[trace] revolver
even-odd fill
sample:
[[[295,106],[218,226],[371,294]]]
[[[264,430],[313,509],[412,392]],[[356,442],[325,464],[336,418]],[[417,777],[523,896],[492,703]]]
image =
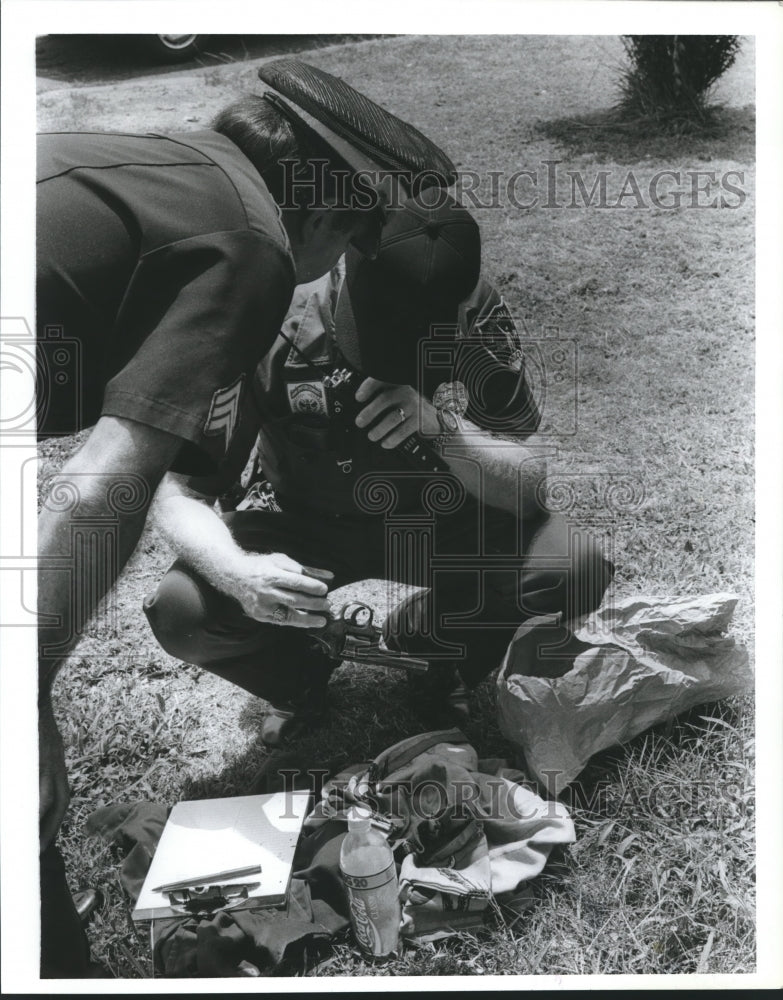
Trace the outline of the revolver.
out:
[[[396,667],[415,672],[425,672],[428,667],[428,661],[410,656],[404,653],[388,649],[383,642],[381,628],[374,623],[374,610],[367,605],[357,601],[344,604],[338,616],[332,616],[325,626],[310,632],[311,637],[330,658],[338,660],[347,660],[374,665]]]

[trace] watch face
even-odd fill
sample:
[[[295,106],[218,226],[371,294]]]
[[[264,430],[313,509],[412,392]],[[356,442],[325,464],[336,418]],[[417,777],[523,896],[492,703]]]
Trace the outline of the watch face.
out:
[[[433,398],[433,404],[438,410],[451,415],[464,416],[468,406],[468,394],[465,385],[460,381],[441,383],[435,391]],[[455,419],[455,430],[458,423]]]
[[[453,411],[447,408],[439,408],[437,411],[439,420],[443,429],[450,433],[456,432],[459,428],[459,418]]]

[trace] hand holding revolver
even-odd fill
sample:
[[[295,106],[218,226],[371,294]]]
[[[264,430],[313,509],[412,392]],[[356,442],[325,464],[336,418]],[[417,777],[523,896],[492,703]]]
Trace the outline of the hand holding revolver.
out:
[[[240,562],[240,571],[231,576],[230,593],[238,600],[246,614],[257,621],[308,629],[323,627],[329,621],[328,585],[334,577],[330,571],[303,566],[283,553],[244,553]]]
[[[338,616],[331,616],[325,627],[311,631],[312,637],[320,648],[325,651],[330,658],[383,666],[399,667],[413,672],[427,672],[428,661],[389,649],[382,642],[382,629],[373,622],[374,613],[372,608],[359,602],[344,604]]]

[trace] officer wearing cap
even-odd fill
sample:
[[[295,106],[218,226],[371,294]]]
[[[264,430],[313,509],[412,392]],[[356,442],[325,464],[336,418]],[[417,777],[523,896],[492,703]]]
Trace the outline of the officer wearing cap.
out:
[[[167,136],[60,132],[39,137],[37,231],[38,426],[42,438],[94,427],[85,444],[53,480],[39,520],[39,721],[42,872],[42,975],[84,975],[89,955],[65,886],[63,864],[53,842],[69,798],[63,751],[50,700],[52,681],[101,596],[109,589],[138,540],[153,493],[167,469],[201,475],[223,463],[241,422],[255,367],[273,342],[299,282],[307,282],[329,270],[352,240],[372,257],[394,190],[381,175],[395,173],[394,185],[413,186],[424,172],[429,185],[450,183],[455,169],[443,153],[422,135],[333,76],[296,60],[281,60],[261,67],[264,94],[242,100],[219,114],[211,130]],[[301,597],[312,597],[313,579],[292,572],[286,582]],[[79,575],[75,589],[62,569],[64,559]],[[360,201],[353,181],[363,176]]]
[[[464,722],[468,708],[466,690],[496,667],[518,623],[528,616],[559,611],[570,617],[596,608],[612,575],[612,566],[587,538],[575,548],[566,521],[541,509],[538,501],[545,468],[537,450],[525,442],[539,421],[513,322],[498,293],[479,277],[480,239],[472,217],[441,191],[427,191],[408,201],[385,227],[378,257],[370,261],[349,248],[345,263],[316,283],[299,288],[277,341],[257,370],[254,386],[259,431],[241,502],[221,519],[198,504],[196,486],[211,502],[221,485],[169,483],[159,505],[160,522],[179,558],[144,605],[154,632],[168,653],[210,670],[271,702],[261,736],[273,746],[323,707],[326,683],[334,665],[308,640],[307,629],[324,624],[323,609],[291,592],[288,574],[304,569],[334,588],[367,578],[387,578],[424,588],[391,612],[385,630],[388,645],[430,659],[429,693],[430,721]],[[333,392],[346,372],[357,373],[348,395]]]

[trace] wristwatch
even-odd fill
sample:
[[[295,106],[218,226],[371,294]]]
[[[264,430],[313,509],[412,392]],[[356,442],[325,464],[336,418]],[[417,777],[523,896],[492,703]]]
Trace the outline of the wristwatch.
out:
[[[433,402],[441,429],[441,434],[433,440],[434,445],[440,452],[453,436],[461,430],[463,426],[462,418],[467,410],[468,402],[468,395],[465,385],[459,381],[440,383],[433,396]]]

